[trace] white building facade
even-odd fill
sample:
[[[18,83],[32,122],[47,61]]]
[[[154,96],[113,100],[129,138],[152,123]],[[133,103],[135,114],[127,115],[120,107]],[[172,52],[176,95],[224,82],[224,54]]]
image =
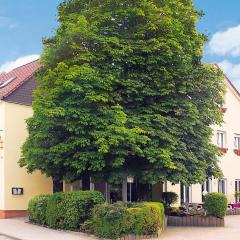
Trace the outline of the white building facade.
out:
[[[235,197],[235,192],[240,192],[240,94],[230,81],[225,77],[226,90],[224,107],[220,110],[223,112],[223,117],[224,121],[221,126],[213,126],[213,137],[212,139],[213,143],[217,145],[219,149],[223,154],[219,160],[219,164],[222,170],[224,177],[220,179],[209,178],[203,185],[197,184],[192,185],[188,187],[181,185],[183,184],[172,185],[171,183],[167,183],[167,187],[163,191],[173,191],[179,194],[179,204],[187,202],[192,203],[201,203],[203,195],[210,192],[221,192],[225,194],[228,198],[229,203],[240,202],[239,197]]]

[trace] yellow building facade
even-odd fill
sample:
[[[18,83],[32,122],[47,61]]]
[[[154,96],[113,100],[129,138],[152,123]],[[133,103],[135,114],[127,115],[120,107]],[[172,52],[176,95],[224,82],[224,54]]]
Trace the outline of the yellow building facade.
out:
[[[47,178],[39,172],[28,174],[26,169],[19,167],[18,162],[21,156],[21,147],[27,137],[26,120],[27,119],[32,116],[31,98],[33,89],[35,85],[32,78],[32,74],[36,71],[39,66],[36,61],[34,62],[14,70],[8,74],[0,75],[0,92],[1,97],[0,104],[0,135],[1,139],[0,154],[0,218],[22,216],[26,214],[26,211],[29,200],[34,196],[44,193],[52,193],[52,182],[50,178]],[[7,80],[9,83],[1,87]]]
[[[25,215],[28,203],[31,198],[40,194],[51,194],[53,188],[51,179],[46,177],[39,172],[35,172],[31,175],[23,168],[19,167],[18,162],[21,156],[21,147],[27,137],[26,120],[32,116],[32,93],[36,86],[33,76],[40,66],[36,61],[15,69],[8,73],[4,73],[0,74],[0,218],[16,217]],[[222,192],[227,195],[229,202],[238,202],[240,199],[235,198],[235,191],[240,192],[240,99],[240,94],[226,77],[225,82],[227,87],[227,91],[225,97],[225,105],[222,110],[224,113],[224,123],[220,126],[213,126],[213,141],[219,148],[223,152],[223,156],[218,160],[224,175],[224,179],[208,179],[203,185],[199,184],[188,186],[184,186],[180,184],[173,185],[169,182],[152,186],[151,191],[151,199],[158,202],[162,191],[173,191],[179,194],[179,204],[186,202],[198,203],[202,202],[203,193],[212,192]],[[105,183],[90,183],[89,188],[101,191],[109,202],[111,202],[111,186]],[[70,184],[64,184],[64,191],[74,191],[82,188],[82,183],[80,180]],[[120,194],[123,200],[128,200],[128,186],[125,182],[120,188]]]

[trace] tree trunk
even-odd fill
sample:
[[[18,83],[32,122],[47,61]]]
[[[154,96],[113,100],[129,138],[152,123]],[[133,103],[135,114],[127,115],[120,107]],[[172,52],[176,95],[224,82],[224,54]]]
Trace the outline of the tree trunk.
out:
[[[63,181],[58,179],[59,178],[53,178],[53,193],[59,192],[63,192]]]

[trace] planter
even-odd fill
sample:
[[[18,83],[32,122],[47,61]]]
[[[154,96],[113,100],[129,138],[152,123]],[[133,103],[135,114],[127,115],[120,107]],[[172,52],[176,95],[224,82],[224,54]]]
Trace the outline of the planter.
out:
[[[165,219],[164,224],[160,230],[159,230],[157,234],[153,235],[129,235],[119,238],[119,240],[134,240],[149,239],[158,239],[163,231],[164,231],[167,226],[168,217],[166,215]]]
[[[223,153],[227,153],[228,149],[229,148],[218,148],[220,152],[221,151]]]
[[[228,209],[226,213],[226,215],[240,215],[240,208],[234,208],[232,209]]]
[[[240,150],[239,149],[235,149],[234,152],[237,156],[240,156]]]
[[[220,110],[222,113],[226,113],[227,109],[228,108],[222,108],[224,107],[220,108]]]
[[[181,216],[183,217],[177,216],[168,216],[168,226],[185,227],[191,226],[202,227],[223,227],[224,225],[224,219],[219,218],[212,216]]]
[[[142,235],[128,235],[118,239],[119,240],[134,240],[149,239],[157,239],[159,238],[159,234],[155,234],[157,235],[146,235],[148,236]]]

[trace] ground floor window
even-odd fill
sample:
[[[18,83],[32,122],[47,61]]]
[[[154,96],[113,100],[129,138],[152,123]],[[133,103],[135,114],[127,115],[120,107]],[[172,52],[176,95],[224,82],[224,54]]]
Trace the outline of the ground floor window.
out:
[[[235,193],[240,193],[240,179],[236,179],[235,182]],[[240,202],[240,196],[236,195],[235,198],[235,202],[238,203]]]
[[[209,179],[205,181],[203,185],[202,183],[202,200],[203,202],[204,195],[208,194],[206,193],[211,193],[212,191],[212,179]]]
[[[192,201],[192,190],[191,186],[185,186],[185,185],[181,183],[180,186],[180,192],[181,200],[181,204],[187,203],[191,203]]]
[[[106,184],[105,194],[108,202],[113,203],[120,201],[129,202],[129,201],[134,202],[140,201],[142,202],[147,201],[151,201],[152,199],[152,185],[150,184],[146,184],[140,183],[136,180],[133,184],[132,182],[130,187],[130,183],[125,182],[122,184]],[[98,190],[98,187],[96,185],[95,190]]]
[[[221,179],[219,180],[218,181],[218,192],[222,193],[226,195],[227,193],[227,179]]]

